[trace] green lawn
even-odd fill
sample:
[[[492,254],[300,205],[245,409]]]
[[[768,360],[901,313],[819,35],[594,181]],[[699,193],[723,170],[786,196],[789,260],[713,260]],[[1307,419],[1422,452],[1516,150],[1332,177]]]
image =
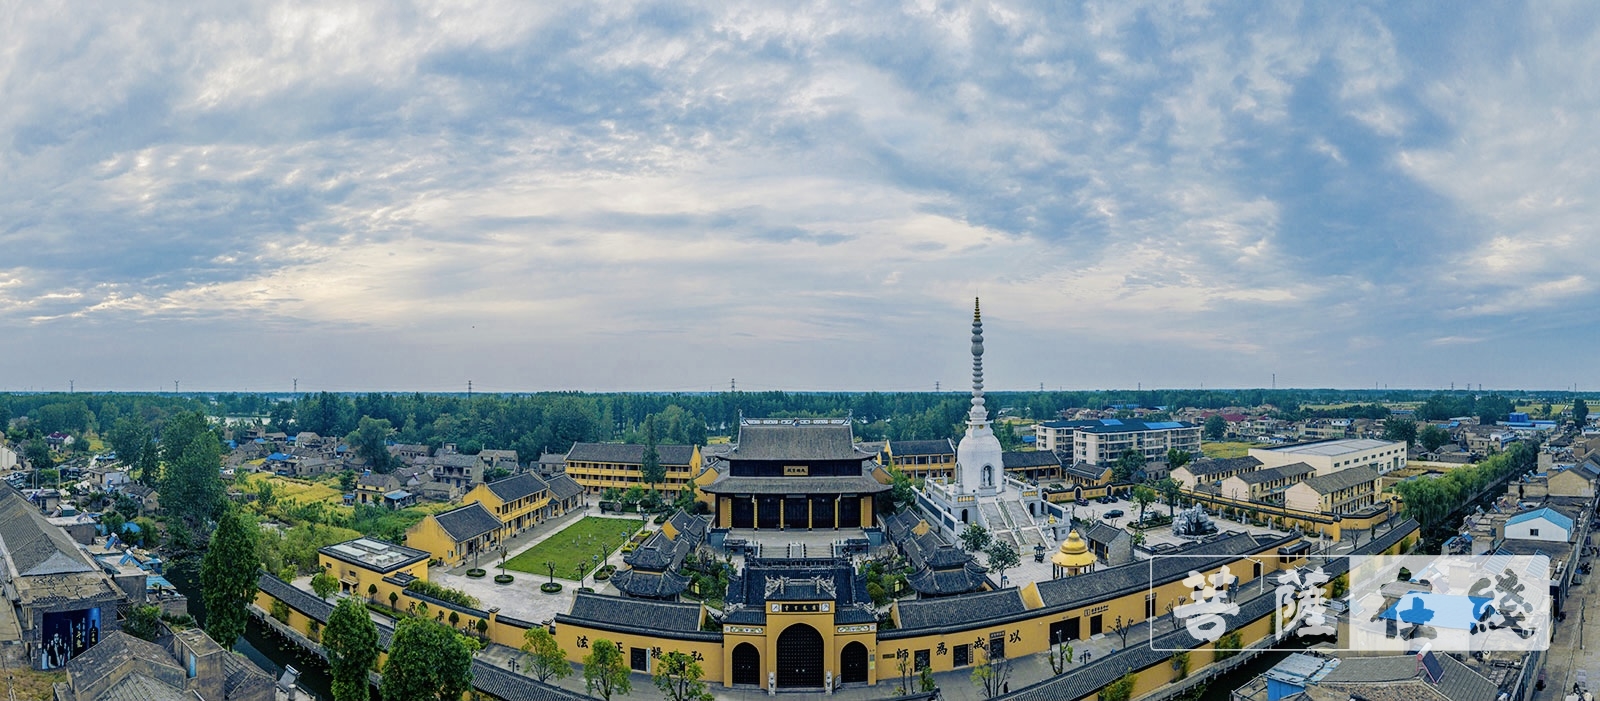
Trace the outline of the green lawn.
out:
[[[1202,451],[1205,457],[1214,458],[1228,458],[1243,457],[1247,455],[1249,447],[1255,447],[1257,444],[1246,442],[1202,442]]]
[[[616,551],[640,526],[640,520],[586,517],[544,541],[508,560],[505,565],[507,569],[544,576],[549,576],[544,562],[554,562],[557,566],[555,573],[557,577],[570,580],[575,579],[577,567],[583,564],[585,573],[592,569],[592,558],[603,550],[608,554]]]

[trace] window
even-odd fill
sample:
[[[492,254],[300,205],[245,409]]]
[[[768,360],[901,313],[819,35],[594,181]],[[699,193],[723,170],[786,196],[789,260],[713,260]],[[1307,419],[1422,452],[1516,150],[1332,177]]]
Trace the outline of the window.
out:
[[[913,670],[918,672],[930,666],[930,650],[926,649],[921,649],[914,652],[914,665]]]
[[[1529,531],[1530,536],[1539,536],[1539,529],[1535,528],[1530,528]]]
[[[990,637],[988,650],[990,660],[1005,659],[1005,649],[1006,639],[1004,633],[992,633]]]
[[[644,648],[630,648],[630,666],[632,670],[644,672],[648,671],[649,651]]]
[[[952,653],[952,664],[956,667],[962,667],[971,664],[970,645],[964,644],[954,646]]]

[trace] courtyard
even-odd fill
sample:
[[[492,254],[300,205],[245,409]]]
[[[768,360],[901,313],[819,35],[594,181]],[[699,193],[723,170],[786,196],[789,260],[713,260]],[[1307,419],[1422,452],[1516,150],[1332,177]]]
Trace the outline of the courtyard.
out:
[[[592,572],[597,566],[625,544],[629,537],[641,530],[643,522],[634,518],[612,518],[593,516],[587,516],[564,528],[507,560],[504,567],[509,570],[547,576],[551,573],[547,563],[553,564],[555,576],[575,580]]]

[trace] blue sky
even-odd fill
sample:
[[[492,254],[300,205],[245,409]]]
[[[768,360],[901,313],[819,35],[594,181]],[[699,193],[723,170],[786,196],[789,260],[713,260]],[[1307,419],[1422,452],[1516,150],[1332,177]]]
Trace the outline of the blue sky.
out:
[[[1268,386],[1413,387],[1595,387],[1596,222],[1600,220],[1600,9],[1590,3],[1438,3],[1398,8],[1351,3],[690,3],[483,2],[123,3],[95,8],[46,2],[20,4],[0,27],[0,282],[0,389],[160,389],[313,389],[526,390],[707,390],[738,378],[741,389],[927,389],[964,383],[971,298],[984,297],[990,388]]]

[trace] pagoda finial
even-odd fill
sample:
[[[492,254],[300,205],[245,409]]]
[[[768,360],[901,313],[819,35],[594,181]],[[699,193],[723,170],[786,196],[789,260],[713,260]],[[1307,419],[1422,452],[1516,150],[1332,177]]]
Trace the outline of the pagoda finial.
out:
[[[980,423],[987,421],[987,413],[984,407],[985,401],[983,397],[983,372],[982,357],[984,353],[980,301],[975,296],[972,330],[973,384],[970,417],[970,421]]]

